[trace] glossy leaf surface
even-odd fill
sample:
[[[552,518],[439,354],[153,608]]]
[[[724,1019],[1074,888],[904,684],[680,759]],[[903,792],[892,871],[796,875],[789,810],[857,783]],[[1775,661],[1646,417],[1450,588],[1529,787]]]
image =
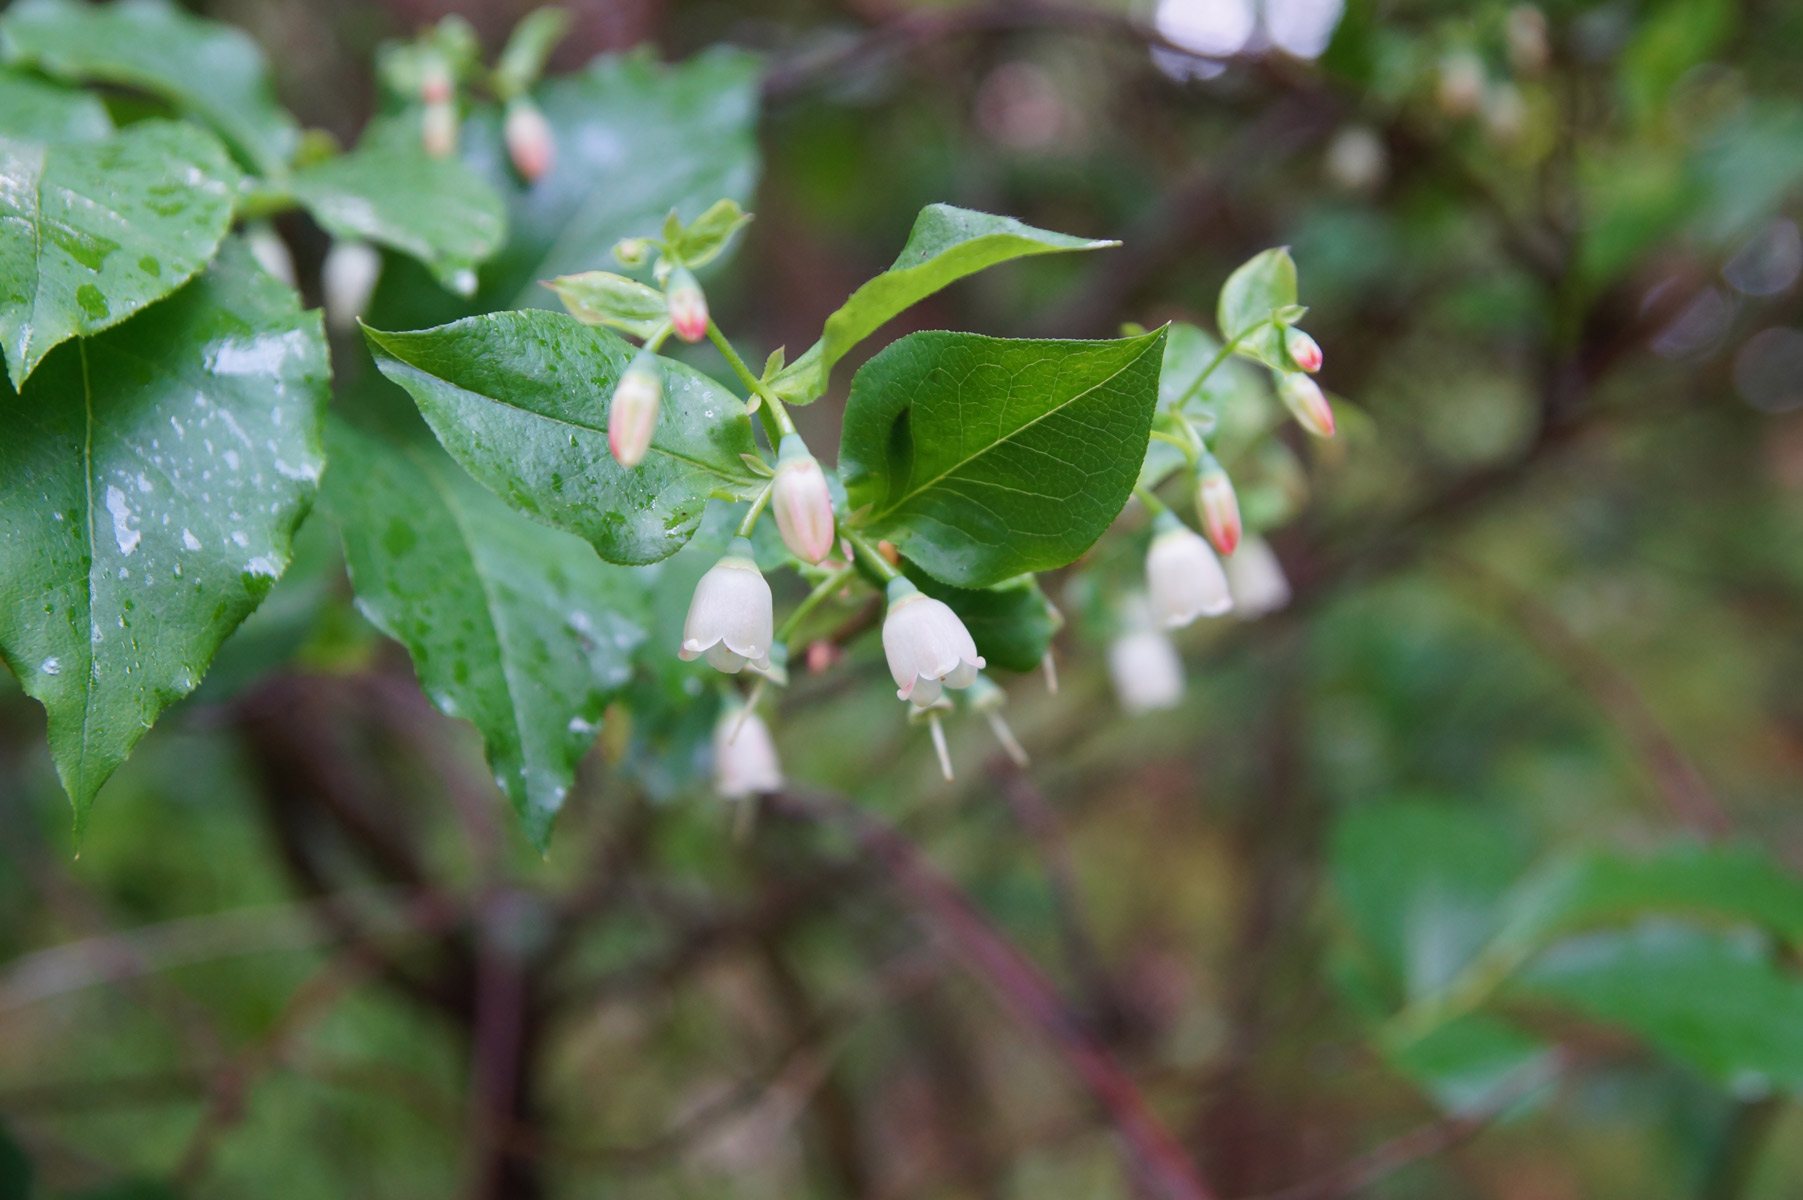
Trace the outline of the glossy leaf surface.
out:
[[[843,427],[840,463],[854,522],[897,545],[903,554],[940,580],[962,587],[987,587],[1022,574],[1064,566],[1090,547],[1124,506],[1142,462],[1156,400],[1164,334],[1160,331],[1115,341],[1008,340],[945,332],[917,333],[901,339],[870,360],[855,377]]]
[[[291,185],[296,198],[333,237],[365,240],[406,254],[426,265],[445,288],[466,295],[474,292],[477,278],[475,268],[503,245],[507,220],[501,199],[486,181],[459,161],[431,158],[417,148],[380,144],[306,168],[296,175]]]
[[[651,563],[672,554],[694,534],[709,495],[744,496],[764,485],[742,458],[756,448],[743,403],[699,372],[666,359],[661,413],[647,458],[633,470],[620,467],[607,448],[607,415],[615,385],[637,350],[611,332],[583,325],[567,314],[521,310],[470,318],[436,329],[405,333],[366,332],[382,373],[407,389],[449,453],[492,491],[526,514],[586,538],[609,563]]]
[[[193,690],[222,640],[252,611],[287,566],[293,532],[311,501],[323,464],[318,425],[329,388],[326,348],[317,313],[301,312],[297,296],[259,270],[242,247],[233,242],[206,274],[166,301],[113,330],[57,350],[19,393],[0,388],[8,437],[0,442],[0,651],[27,691],[48,709],[51,753],[81,822],[96,791],[167,706]]]
[[[91,335],[113,326],[182,285],[210,260],[231,222],[238,173],[215,138],[200,128],[182,122],[150,121],[130,127],[107,141],[57,144],[0,139],[0,333],[13,386],[17,387],[50,350],[70,337]]]
[[[168,0],[119,0],[106,4],[90,4],[75,0],[21,0],[0,17],[0,39],[6,62],[28,64],[58,78],[139,88],[161,98],[216,129],[248,165],[265,174],[280,174],[298,146],[298,125],[275,100],[264,55],[255,42],[240,29],[190,15]]]
[[[773,386],[779,395],[796,403],[808,403],[825,392],[832,368],[852,347],[913,304],[957,280],[997,264],[1028,255],[1105,248],[1119,243],[1074,237],[1031,227],[1017,220],[936,203],[922,210],[899,257],[887,271],[863,285],[827,319],[821,340],[778,376]]]
[[[361,610],[383,631],[407,647],[425,691],[446,715],[469,720],[481,732],[496,783],[510,799],[532,844],[543,850],[578,765],[593,743],[604,707],[631,676],[631,656],[644,637],[644,592],[632,572],[604,565],[582,539],[538,524],[508,508],[437,451],[397,449],[339,423],[329,430],[334,464],[323,500],[343,531],[346,558]]]

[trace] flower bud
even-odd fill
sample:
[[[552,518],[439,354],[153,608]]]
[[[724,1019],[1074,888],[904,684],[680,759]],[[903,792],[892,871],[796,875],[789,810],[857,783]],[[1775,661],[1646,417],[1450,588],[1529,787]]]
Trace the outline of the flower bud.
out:
[[[800,559],[809,563],[819,563],[831,552],[834,543],[835,525],[831,494],[823,470],[798,436],[791,433],[781,439],[773,487],[772,504],[776,521],[785,545]]]
[[[1334,436],[1335,420],[1331,406],[1318,384],[1307,374],[1296,372],[1283,375],[1278,388],[1279,396],[1292,414],[1306,431],[1315,436],[1326,438]]]
[[[268,222],[257,222],[245,230],[247,245],[258,264],[268,274],[292,288],[297,284],[293,259],[286,243]]]
[[[1141,630],[1120,635],[1109,647],[1108,659],[1110,676],[1118,702],[1127,713],[1136,714],[1175,707],[1181,699],[1184,689],[1183,665],[1175,647],[1165,634],[1152,630]]]
[[[1294,327],[1285,327],[1284,332],[1284,347],[1290,361],[1303,371],[1312,374],[1320,370],[1323,363],[1323,355],[1318,343],[1308,334]]]
[[[666,304],[672,327],[679,337],[690,343],[696,343],[706,337],[709,323],[709,314],[705,296],[691,272],[679,267],[672,272],[666,290]]]
[[[433,158],[446,158],[456,154],[458,138],[458,120],[455,102],[447,100],[440,102],[431,102],[425,106],[422,118],[422,144],[426,153]]]
[[[342,331],[354,329],[364,311],[375,288],[381,269],[380,255],[374,248],[360,241],[341,241],[333,243],[321,266],[321,284],[327,320],[333,328]]]
[[[623,238],[616,242],[612,249],[613,256],[620,265],[630,268],[642,265],[646,260],[650,251],[650,244],[646,238]]]
[[[1230,478],[1217,461],[1210,457],[1200,474],[1197,497],[1198,514],[1209,540],[1221,555],[1231,556],[1239,544],[1242,532],[1242,524],[1236,492]]]
[[[1436,95],[1441,110],[1448,116],[1456,119],[1468,117],[1477,112],[1483,100],[1486,83],[1486,73],[1483,63],[1473,52],[1461,51],[1450,55],[1440,63]]]
[[[1246,539],[1239,552],[1226,562],[1226,574],[1235,604],[1235,612],[1242,619],[1253,619],[1281,609],[1287,605],[1291,597],[1290,585],[1272,548],[1262,537],[1253,536]]]
[[[944,688],[962,689],[971,685],[986,662],[977,652],[972,636],[952,609],[943,602],[920,593],[906,578],[896,578],[888,584],[888,611],[883,624],[882,639],[887,662],[898,688],[898,697],[922,708],[939,699]]]
[[[528,183],[535,182],[550,170],[555,160],[555,141],[550,125],[541,110],[527,97],[518,97],[507,104],[504,137],[511,160],[520,174]]]
[[[1506,19],[1505,33],[1510,63],[1519,74],[1526,76],[1537,75],[1545,69],[1550,59],[1547,19],[1540,9],[1531,4],[1522,4],[1511,10]]]
[[[420,95],[421,100],[427,104],[444,104],[449,102],[452,96],[454,83],[448,64],[441,58],[434,55],[427,60],[422,69]]]
[[[1160,515],[1146,562],[1146,575],[1154,621],[1165,628],[1179,628],[1191,624],[1198,616],[1220,616],[1231,610],[1233,603],[1219,559],[1206,541],[1167,512]]]
[[[640,350],[621,377],[611,399],[608,417],[608,437],[610,450],[620,464],[628,468],[635,467],[645,456],[656,428],[661,403],[662,385],[662,370],[656,355],[648,350]]]
[[[769,670],[774,639],[772,591],[755,564],[750,541],[736,537],[726,553],[699,581],[690,604],[678,657],[687,662],[704,656],[710,665],[725,673],[738,673],[748,664],[759,670]]]
[[[715,727],[713,738],[715,762],[715,790],[724,799],[745,799],[754,795],[781,791],[784,783],[779,760],[770,731],[764,721],[756,713],[730,706],[721,716]]]

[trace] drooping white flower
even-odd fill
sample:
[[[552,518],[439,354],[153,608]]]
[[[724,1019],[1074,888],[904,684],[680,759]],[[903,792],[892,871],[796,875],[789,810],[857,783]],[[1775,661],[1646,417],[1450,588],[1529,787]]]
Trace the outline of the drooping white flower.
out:
[[[738,673],[748,664],[759,670],[769,670],[774,637],[772,592],[755,563],[749,540],[735,537],[726,554],[702,577],[695,590],[685,624],[679,657],[687,662],[704,656],[711,666],[726,673]]]
[[[246,243],[256,261],[264,271],[290,287],[296,286],[296,274],[292,256],[286,243],[268,222],[258,222],[246,228]]]
[[[1219,463],[1210,456],[1198,476],[1197,509],[1210,542],[1223,555],[1233,555],[1243,532],[1237,496],[1231,480]]]
[[[1110,676],[1118,702],[1127,713],[1134,714],[1172,708],[1178,704],[1184,692],[1183,666],[1176,649],[1168,637],[1160,631],[1143,628],[1120,634],[1109,647],[1108,658]]]
[[[835,525],[831,494],[823,470],[798,436],[791,433],[781,439],[773,486],[772,507],[783,541],[796,556],[806,562],[819,563],[831,552],[834,543]]]
[[[1226,564],[1226,575],[1234,600],[1236,613],[1243,619],[1253,619],[1281,609],[1287,605],[1291,597],[1291,588],[1279,562],[1269,543],[1259,536],[1246,538],[1240,549]]]
[[[608,421],[609,448],[616,460],[628,468],[636,466],[645,456],[655,432],[661,405],[662,385],[662,369],[656,355],[647,349],[638,353],[619,380],[610,402]]]
[[[1203,616],[1220,616],[1231,610],[1233,602],[1220,561],[1207,541],[1179,521],[1172,513],[1161,513],[1146,561],[1146,576],[1154,622],[1165,628],[1180,628]]]
[[[709,323],[709,311],[705,296],[694,276],[688,269],[679,267],[672,272],[665,290],[667,312],[674,330],[685,342],[696,343],[706,337]]]
[[[882,632],[884,650],[900,698],[924,708],[940,698],[944,688],[962,689],[970,686],[986,662],[977,652],[973,638],[957,615],[943,602],[924,595],[906,578],[896,578],[888,584],[888,609]]]
[[[321,285],[327,321],[337,331],[353,330],[372,296],[381,271],[381,257],[374,248],[360,240],[335,241],[325,257],[321,269]]]
[[[721,716],[714,730],[715,790],[724,799],[739,799],[782,790],[784,782],[779,760],[772,736],[765,722],[755,713],[739,707],[729,707]]]
[[[508,102],[503,135],[511,160],[520,174],[528,183],[535,182],[549,171],[555,162],[555,142],[553,132],[543,112],[528,98],[521,96]]]
[[[1317,437],[1330,438],[1335,434],[1335,417],[1330,404],[1319,385],[1307,374],[1300,372],[1284,373],[1278,387],[1279,396],[1292,414],[1307,432]]]

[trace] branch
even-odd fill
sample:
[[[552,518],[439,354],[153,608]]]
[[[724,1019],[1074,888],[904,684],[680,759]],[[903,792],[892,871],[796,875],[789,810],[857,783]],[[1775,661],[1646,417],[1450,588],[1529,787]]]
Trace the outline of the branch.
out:
[[[772,813],[796,820],[835,827],[851,834],[863,852],[887,870],[898,889],[914,903],[919,918],[948,939],[965,964],[1018,1019],[1041,1030],[1105,1112],[1125,1148],[1136,1177],[1151,1195],[1167,1200],[1214,1200],[1215,1193],[1206,1185],[1183,1150],[1156,1117],[1130,1077],[1073,1013],[1035,965],[978,912],[967,896],[928,862],[915,845],[892,828],[845,801],[817,794],[803,795],[792,791],[767,798]]]

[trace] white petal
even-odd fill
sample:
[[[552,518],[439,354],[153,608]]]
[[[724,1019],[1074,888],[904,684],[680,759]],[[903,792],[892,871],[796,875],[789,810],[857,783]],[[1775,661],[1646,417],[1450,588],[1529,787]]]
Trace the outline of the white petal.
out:
[[[1154,539],[1146,560],[1146,576],[1154,617],[1159,623],[1169,628],[1185,627],[1200,616],[1220,616],[1231,610],[1233,599],[1219,559],[1203,538],[1185,526],[1159,533]]]

